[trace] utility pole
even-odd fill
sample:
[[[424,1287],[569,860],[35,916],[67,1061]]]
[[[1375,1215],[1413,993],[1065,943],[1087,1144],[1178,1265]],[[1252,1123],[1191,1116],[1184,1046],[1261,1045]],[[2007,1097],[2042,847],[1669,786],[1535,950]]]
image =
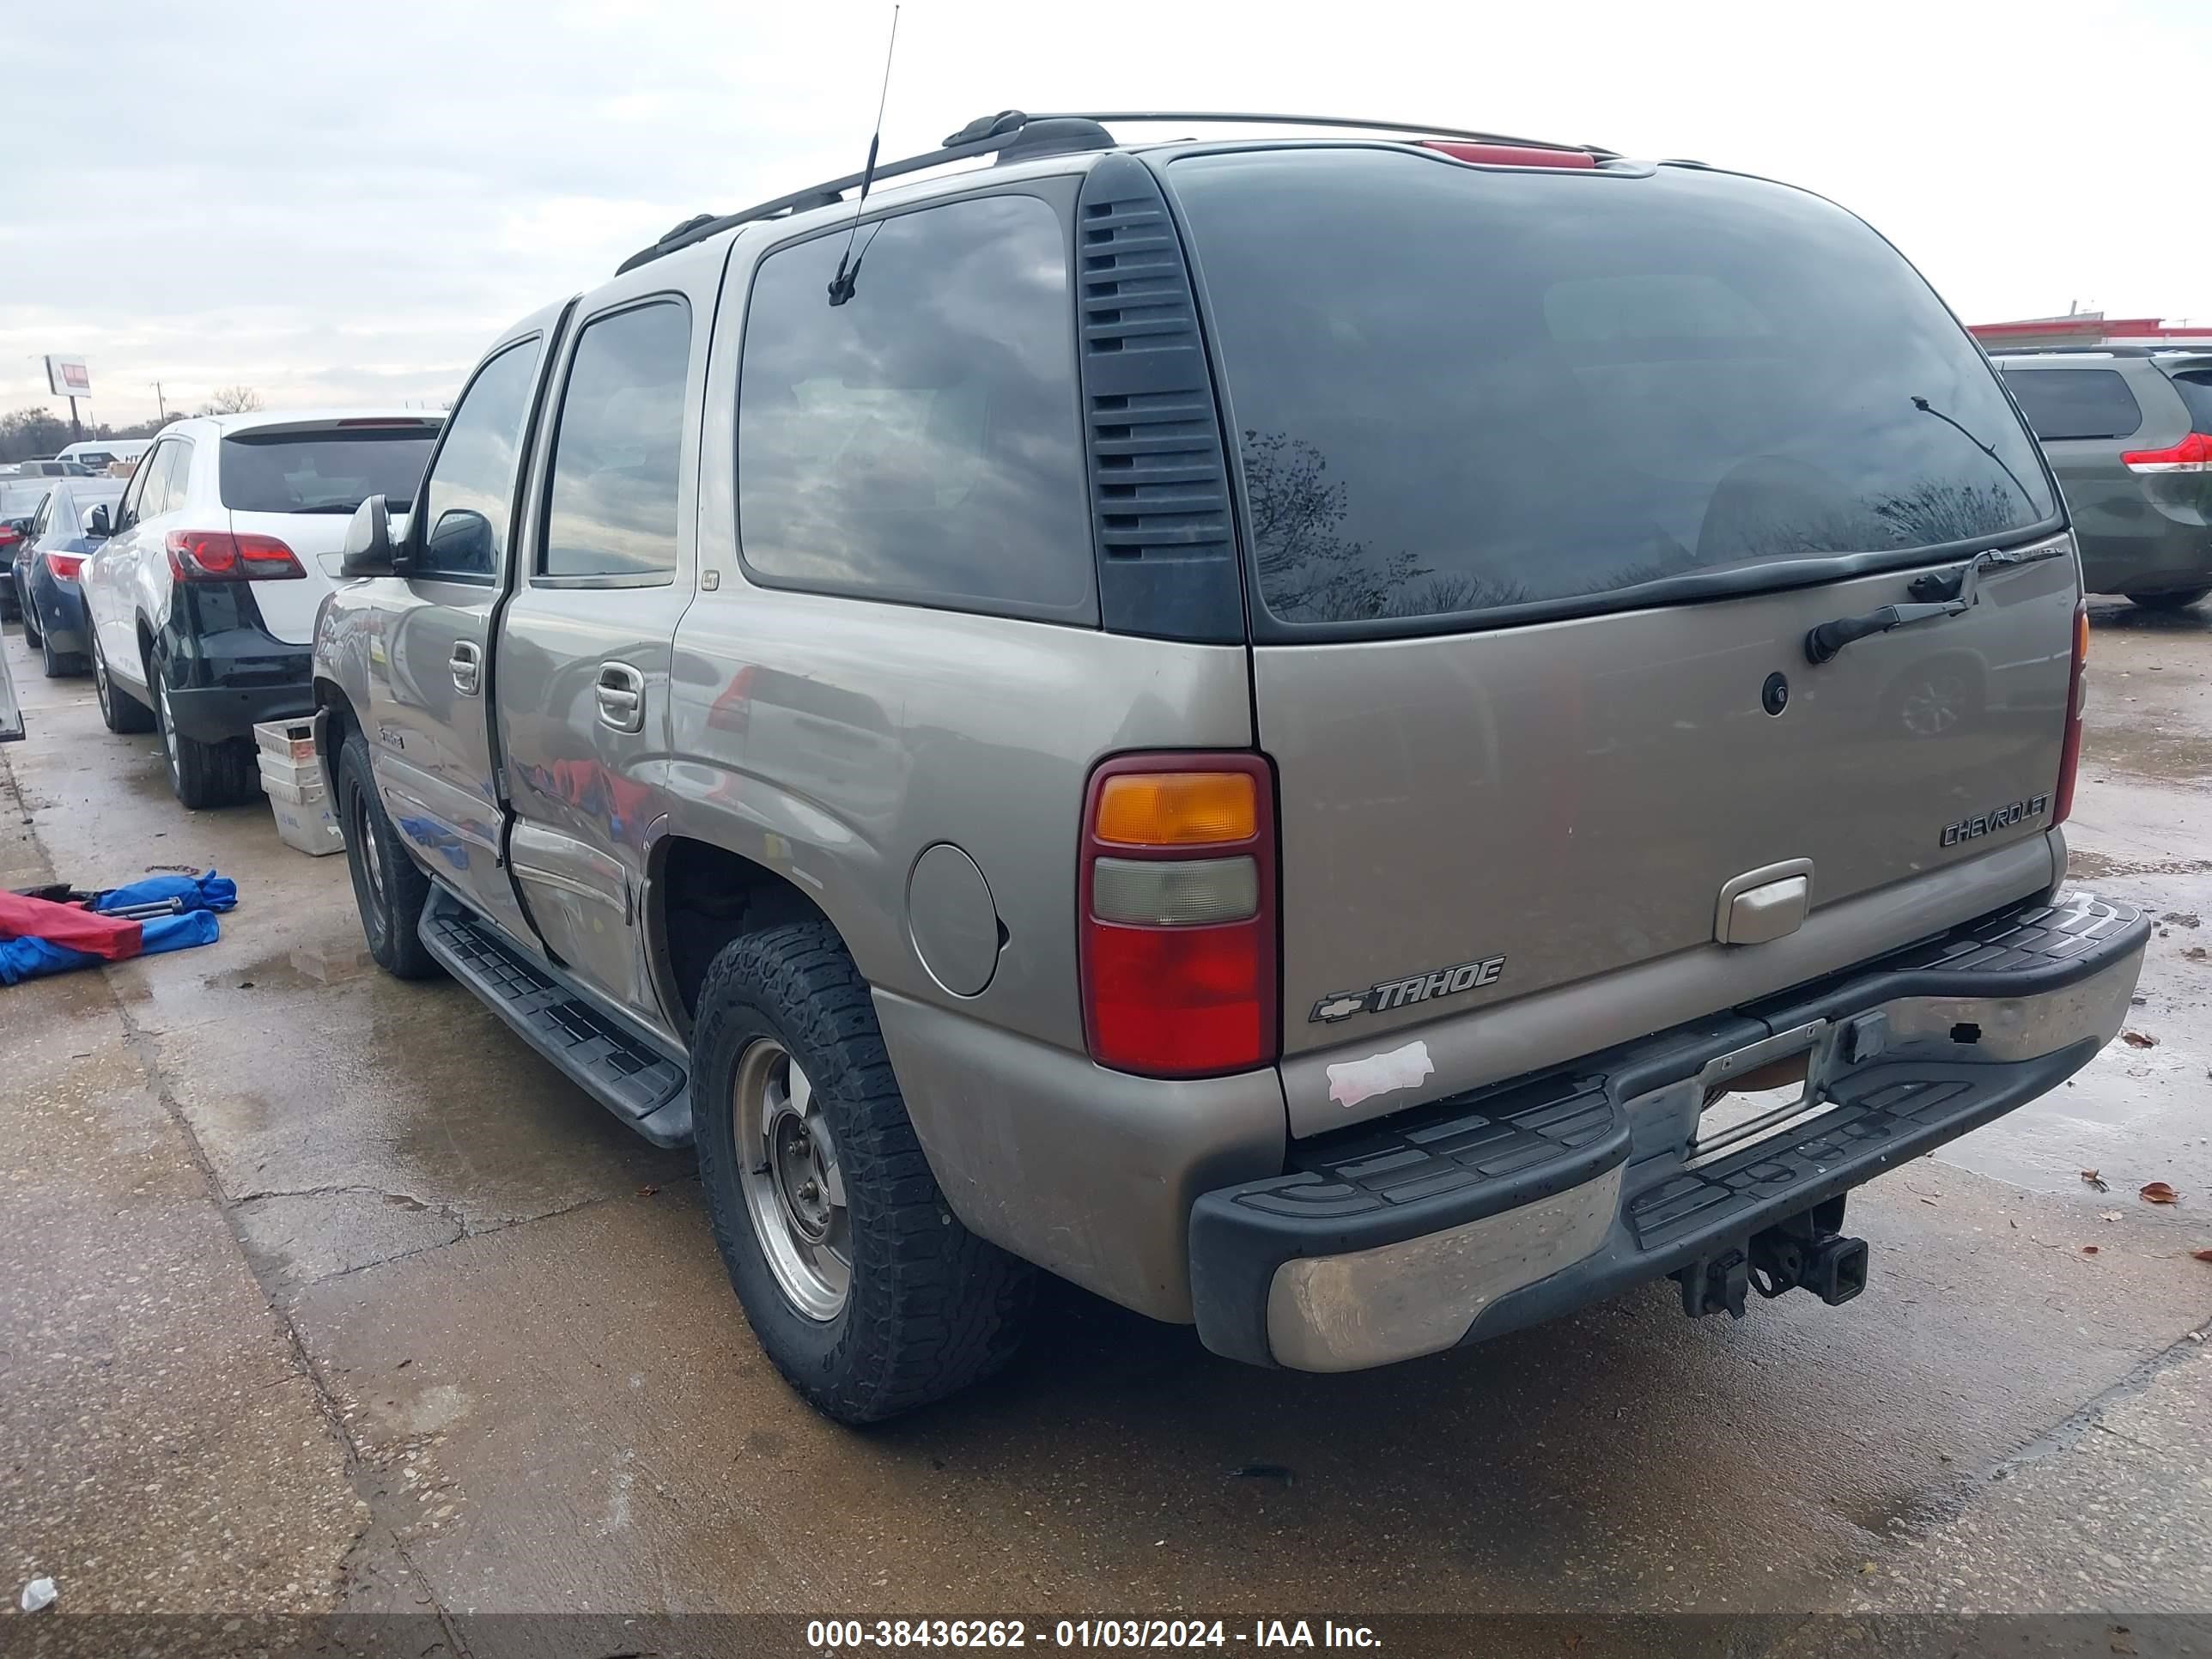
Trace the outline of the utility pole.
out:
[[[160,422],[166,423],[166,407],[161,382],[150,383],[157,396],[157,413]]]

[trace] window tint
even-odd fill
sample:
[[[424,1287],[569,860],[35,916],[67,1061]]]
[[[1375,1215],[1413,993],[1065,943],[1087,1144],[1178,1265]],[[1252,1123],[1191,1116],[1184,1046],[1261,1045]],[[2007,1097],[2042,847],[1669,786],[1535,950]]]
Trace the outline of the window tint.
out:
[[[2006,384],[2013,391],[2038,438],[2046,441],[2124,437],[2136,432],[2142,422],[2140,407],[2119,371],[2106,368],[2087,369],[2018,368],[2007,371]]]
[[[222,437],[218,452],[220,491],[223,505],[233,511],[349,516],[372,494],[410,501],[436,436],[437,424],[425,421],[388,428],[366,428],[349,431],[252,432]]]
[[[2189,412],[2192,430],[2201,434],[2212,434],[2212,370],[2194,370],[2174,374],[2172,380]]]
[[[1085,615],[1093,603],[1091,538],[1073,363],[1073,326],[1064,228],[1053,207],[1036,197],[1006,196],[958,202],[882,220],[862,233],[863,265],[854,297],[834,307],[825,296],[846,239],[829,236],[771,253],[759,267],[745,326],[738,424],[739,532],[746,565],[771,582],[1027,615]]]
[[[151,480],[158,450],[158,446],[141,456],[125,485],[119,511],[116,516],[118,529],[129,524],[140,515],[144,496]]]
[[[148,484],[139,516],[150,519],[184,505],[189,481],[191,446],[188,441],[175,438],[161,444],[154,458],[155,471]]]
[[[475,578],[491,578],[501,567],[512,507],[514,488],[533,375],[542,343],[534,337],[510,346],[484,364],[447,420],[444,440],[422,492],[422,548],[414,568],[419,574]]]
[[[587,325],[579,337],[567,380],[553,451],[551,489],[540,572],[552,577],[634,576],[672,573],[677,562],[679,465],[690,330],[688,307],[661,301],[600,319]]]
[[[2057,510],[2039,457],[1980,354],[1913,270],[1867,227],[1828,203],[1781,185],[1668,167],[1650,177],[1492,172],[1374,149],[1191,156],[1170,165],[1215,314],[1217,346],[1239,436],[1259,592],[1277,620],[1310,624],[1461,615],[1526,602],[1574,600],[1675,575],[1824,554],[1890,553],[2025,531]]]

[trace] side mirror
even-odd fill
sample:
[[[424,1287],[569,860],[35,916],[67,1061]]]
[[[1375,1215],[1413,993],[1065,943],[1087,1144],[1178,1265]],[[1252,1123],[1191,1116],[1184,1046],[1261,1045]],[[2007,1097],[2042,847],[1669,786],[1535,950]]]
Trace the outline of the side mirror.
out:
[[[342,574],[348,578],[390,576],[398,574],[385,497],[372,494],[356,508],[348,526],[342,546]]]
[[[108,504],[103,502],[94,506],[88,516],[86,526],[86,535],[98,538],[106,538],[112,534],[110,510]]]

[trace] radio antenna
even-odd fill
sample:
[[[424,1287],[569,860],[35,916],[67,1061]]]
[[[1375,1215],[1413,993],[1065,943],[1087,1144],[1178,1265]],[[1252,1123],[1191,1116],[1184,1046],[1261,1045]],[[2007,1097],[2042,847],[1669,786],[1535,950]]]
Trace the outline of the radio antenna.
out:
[[[854,296],[866,250],[862,250],[860,260],[853,258],[854,244],[878,159],[882,122],[887,100],[900,7],[895,3],[876,120],[861,177],[853,225],[836,275],[827,289],[831,307],[842,306]]]

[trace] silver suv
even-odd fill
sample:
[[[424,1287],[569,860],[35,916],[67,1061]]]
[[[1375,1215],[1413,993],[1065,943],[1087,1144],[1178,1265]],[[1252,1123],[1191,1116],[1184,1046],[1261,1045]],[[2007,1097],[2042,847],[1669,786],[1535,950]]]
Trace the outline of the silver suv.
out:
[[[657,1144],[694,1143],[720,1246],[756,1334],[794,1387],[838,1419],[882,1419],[975,1380],[1008,1355],[1039,1267],[1198,1335],[1219,1355],[1318,1371],[1372,1366],[1490,1337],[1665,1275],[1695,1316],[1800,1286],[1840,1303],[1865,1283],[1868,1247],[1842,1231],[1848,1189],[2057,1086],[2118,1030],[2148,929],[2126,906],[2063,892],[2087,637],[2078,564],[2057,490],[1990,364],[1910,265],[1854,216],[1797,189],[1703,167],[1425,128],[1134,144],[1091,118],[1003,114],[873,176],[932,175],[889,194],[860,174],[672,232],[603,286],[511,328],[469,380],[413,501],[363,503],[313,647],[318,715],[369,946],[399,976],[452,973],[583,1088]]]

